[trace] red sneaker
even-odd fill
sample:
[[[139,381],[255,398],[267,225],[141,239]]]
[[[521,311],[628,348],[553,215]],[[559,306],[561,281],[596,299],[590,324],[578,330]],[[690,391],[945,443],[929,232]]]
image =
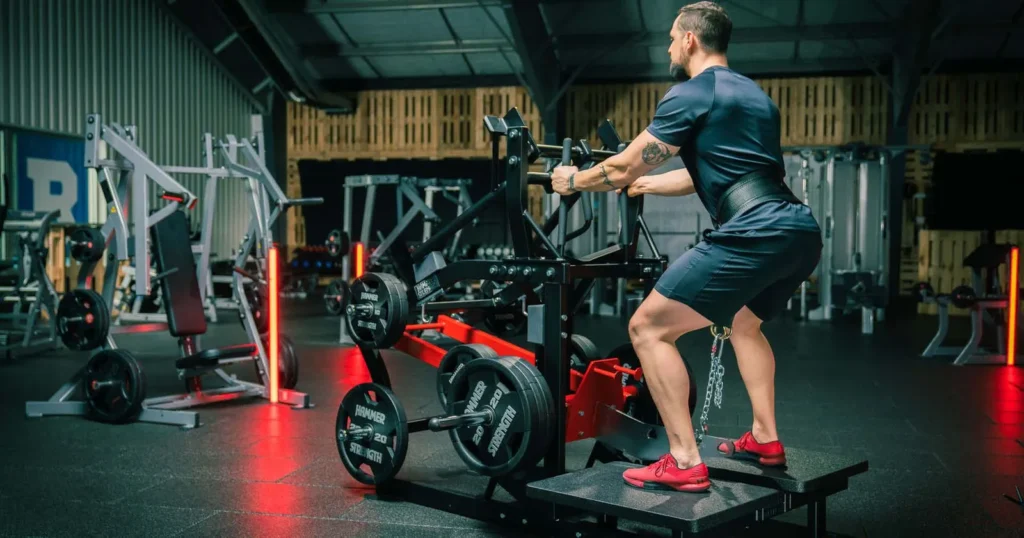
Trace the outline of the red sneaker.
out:
[[[640,489],[657,490],[672,490],[686,492],[703,492],[708,490],[711,485],[707,467],[702,463],[688,469],[679,469],[676,461],[671,454],[667,454],[658,461],[646,467],[629,469],[622,474],[626,484]]]
[[[764,443],[758,443],[754,438],[752,433],[748,431],[736,441],[728,441],[721,443],[718,447],[719,452],[730,458],[742,459],[756,462],[764,466],[784,466],[786,462],[785,451],[781,442],[775,441]]]

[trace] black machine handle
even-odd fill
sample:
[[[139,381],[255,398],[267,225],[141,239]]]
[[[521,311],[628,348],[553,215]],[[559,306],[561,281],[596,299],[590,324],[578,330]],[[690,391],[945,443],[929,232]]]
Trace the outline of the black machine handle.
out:
[[[190,193],[184,192],[179,192],[165,191],[159,196],[163,199],[174,202],[177,202],[186,206],[190,210],[194,208],[198,200],[195,196]]]
[[[319,205],[324,203],[324,197],[311,197],[309,198],[301,198],[289,199],[285,201],[285,205],[290,206],[304,206]]]
[[[566,226],[568,207],[569,205],[566,200],[562,200],[559,207],[559,215],[558,230],[560,242],[559,247],[560,250],[559,255],[564,256],[566,245]],[[561,162],[562,166],[567,166],[571,164],[572,152],[572,139],[567,137],[563,140]]]

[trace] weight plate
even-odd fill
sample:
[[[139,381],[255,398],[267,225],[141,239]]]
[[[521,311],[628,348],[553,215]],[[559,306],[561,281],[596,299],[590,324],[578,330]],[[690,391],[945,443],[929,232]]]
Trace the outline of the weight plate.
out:
[[[538,414],[542,411],[530,393],[534,390],[529,377],[521,374],[515,363],[524,359],[516,357],[500,357],[496,359],[479,359],[468,362],[452,379],[446,409],[449,415],[464,414],[486,410],[492,411],[493,417],[489,423],[452,429],[449,433],[456,452],[470,469],[487,476],[500,476],[536,463],[537,446],[544,442],[544,433],[535,429]]]
[[[446,395],[453,375],[466,363],[477,358],[495,359],[499,356],[492,348],[483,344],[460,344],[449,349],[441,359],[437,371],[436,387],[442,408],[447,408],[447,399]]]
[[[293,341],[287,335],[279,334],[278,341],[278,372],[279,388],[286,389],[292,389],[297,385],[299,368],[299,364]],[[267,359],[269,363],[269,339],[267,335],[263,335],[262,342],[264,349],[268,354]],[[260,366],[258,361],[253,361],[256,369],[258,382],[262,383],[262,378],[260,375]]]
[[[953,289],[951,295],[952,304],[959,308],[968,308],[974,305],[977,299],[975,292],[971,286],[962,285]]]
[[[262,286],[258,286],[255,282],[252,282],[243,284],[243,289],[247,301],[248,301],[254,324],[258,333],[262,335],[266,333],[269,328],[269,321],[268,302],[266,299],[266,292]]]
[[[332,257],[340,257],[348,254],[350,247],[350,241],[347,234],[340,230],[334,229],[328,235],[325,241],[326,251]]]
[[[349,294],[349,288],[347,282],[343,279],[336,279],[331,281],[324,295],[325,308],[329,314],[336,316],[341,316],[348,302]]]
[[[106,239],[100,229],[92,227],[82,227],[74,230],[69,236],[70,252],[72,258],[82,263],[87,263],[99,261],[102,257],[106,246]]]
[[[585,373],[590,362],[601,358],[596,345],[588,338],[582,335],[575,334],[571,336],[569,348],[569,363],[571,368],[581,373]]]
[[[146,389],[145,377],[136,359],[127,350],[117,349],[107,349],[94,354],[88,362],[83,379],[84,394],[91,417],[106,423],[125,423],[134,420],[141,411]]]
[[[382,273],[368,273],[355,281],[350,288],[350,303],[346,309],[346,321],[349,333],[355,341],[373,346],[379,349],[392,347],[397,343],[403,334],[409,318],[409,302],[408,289],[402,281],[393,275]]]
[[[110,324],[110,314],[108,306],[100,295],[91,289],[76,289],[64,295],[58,305],[57,314],[57,330],[64,345],[73,350],[90,350],[102,346],[106,341]]]
[[[547,383],[540,371],[526,360],[516,361],[514,367],[520,370],[524,375],[530,379],[534,389],[534,395],[539,404],[540,411],[535,431],[538,432],[538,441],[533,445],[536,450],[527,461],[538,461],[543,457],[554,435],[555,405]],[[563,404],[562,412],[565,412]]]
[[[394,477],[401,468],[408,449],[408,422],[403,408],[393,393],[382,385],[374,383],[363,383],[350,390],[340,404],[336,420],[336,441],[342,462],[350,474],[359,482],[370,485],[382,484]],[[363,429],[363,435],[352,434],[353,430]]]
[[[661,424],[660,415],[654,402],[648,386],[643,378],[638,381],[623,373],[622,382],[624,387],[630,385],[635,386],[637,391],[636,395],[627,399],[625,413],[643,422],[651,424]],[[640,362],[633,347],[632,343],[628,342],[613,349],[606,358],[618,358],[621,366],[632,369],[640,366]],[[692,417],[697,405],[697,381],[694,376],[692,368],[687,359],[683,356],[683,361],[690,381],[688,405]]]

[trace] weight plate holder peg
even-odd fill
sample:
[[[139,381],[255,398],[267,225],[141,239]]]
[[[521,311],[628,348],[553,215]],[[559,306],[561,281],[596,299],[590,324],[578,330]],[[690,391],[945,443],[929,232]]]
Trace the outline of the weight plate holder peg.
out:
[[[350,240],[347,234],[340,230],[334,229],[328,235],[325,241],[325,245],[327,249],[327,253],[332,257],[336,258],[347,254],[350,249]]]
[[[343,314],[347,306],[350,293],[348,283],[343,279],[335,279],[330,282],[324,296],[325,308],[330,315],[339,316]]]
[[[393,393],[382,385],[374,383],[363,383],[352,388],[345,396],[340,405],[336,420],[336,441],[341,459],[346,469],[357,481],[369,485],[379,485],[387,482],[395,476],[404,462],[408,448],[408,422],[404,409]]]
[[[499,358],[497,352],[485,344],[459,344],[449,349],[442,358],[437,369],[436,387],[442,408],[447,410],[447,394],[453,375],[459,371],[469,361],[480,358],[493,359]]]
[[[297,385],[299,369],[299,362],[295,350],[293,341],[287,336],[279,333],[278,338],[279,349],[278,356],[279,388],[285,389],[292,389]],[[265,335],[261,338],[262,344],[267,354],[267,359],[269,364],[269,335]],[[260,376],[260,367],[258,359],[253,361],[256,370],[258,382],[262,383],[262,379]]]
[[[350,301],[346,308],[346,321],[350,335],[356,342],[373,346],[378,349],[390,348],[398,342],[404,333],[409,317],[409,299],[407,286],[395,276],[384,273],[367,273],[355,281],[350,288]]]
[[[100,295],[91,289],[76,289],[63,295],[59,303],[57,311],[57,330],[65,346],[73,350],[90,350],[102,346],[106,341],[110,325],[110,314],[108,306]]]
[[[122,349],[107,349],[97,353],[89,359],[83,379],[84,386],[83,390],[90,417],[102,422],[119,424],[133,421],[141,411],[146,391],[146,380],[139,364],[132,354]]]
[[[450,416],[440,422],[453,421],[467,424],[450,429],[449,434],[456,452],[470,469],[486,476],[502,476],[535,464],[547,447],[550,437],[544,426],[545,407],[535,392],[539,382],[545,382],[539,371],[522,358],[505,356],[494,359],[475,359],[468,362],[453,378],[447,396],[447,411]]]
[[[648,386],[642,376],[640,380],[636,380],[623,372],[623,387],[633,386],[636,392],[634,396],[627,398],[625,405],[624,413],[642,422],[649,424],[661,424],[661,419]],[[627,342],[615,348],[608,354],[606,358],[618,358],[622,367],[630,369],[640,368],[640,361],[631,342]],[[688,405],[692,417],[697,407],[697,381],[694,376],[690,363],[683,357],[684,363],[690,382]]]
[[[70,253],[72,258],[82,263],[89,263],[98,261],[102,258],[106,245],[106,239],[99,228],[92,227],[82,227],[74,230],[70,235],[68,239],[70,248]]]

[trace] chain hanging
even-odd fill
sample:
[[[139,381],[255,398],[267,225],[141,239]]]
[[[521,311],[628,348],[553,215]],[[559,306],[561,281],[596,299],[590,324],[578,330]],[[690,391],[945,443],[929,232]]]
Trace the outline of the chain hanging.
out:
[[[695,436],[698,446],[702,443],[704,436],[708,431],[708,419],[711,404],[713,400],[716,408],[721,408],[724,385],[723,381],[724,373],[724,367],[721,363],[721,357],[725,347],[725,341],[731,337],[731,329],[727,327],[720,328],[712,324],[711,331],[714,338],[711,348],[711,358],[707,388],[700,418],[700,424],[695,430]]]

